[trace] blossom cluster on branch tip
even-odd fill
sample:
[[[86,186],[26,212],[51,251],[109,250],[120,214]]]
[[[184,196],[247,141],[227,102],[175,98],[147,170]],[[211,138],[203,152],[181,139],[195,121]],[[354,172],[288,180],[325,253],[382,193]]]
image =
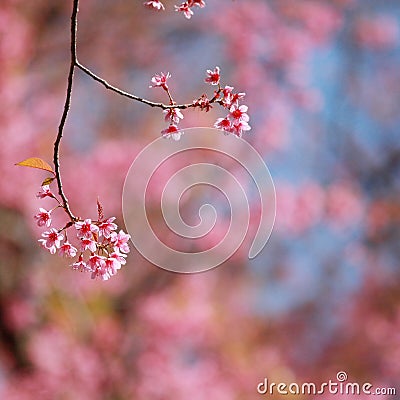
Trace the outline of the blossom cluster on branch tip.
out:
[[[218,104],[229,111],[228,115],[222,118],[218,118],[214,125],[215,128],[222,130],[227,134],[233,134],[241,138],[243,132],[251,130],[249,123],[248,106],[239,103],[245,98],[245,93],[241,92],[235,93],[232,86],[225,86],[223,89],[220,82],[221,78],[220,69],[217,65],[213,70],[207,70],[206,83],[217,87],[211,100],[210,100],[205,93],[188,105],[180,106],[182,108],[196,108],[207,112],[212,108],[212,104]],[[183,132],[179,130],[178,125],[180,121],[184,118],[183,114],[179,108],[171,107],[163,110],[165,117],[165,121],[169,122],[169,126],[161,131],[162,136],[166,138],[171,138],[175,140],[179,140]],[[176,105],[169,90],[167,81],[171,76],[170,72],[164,73],[154,75],[151,79],[151,83],[150,88],[162,88],[168,95],[170,106]]]
[[[107,280],[114,275],[126,262],[127,253],[130,252],[129,243],[130,235],[121,230],[117,233],[118,226],[114,223],[115,217],[108,218],[104,218],[102,207],[98,201],[98,220],[94,221],[90,219],[71,221],[66,224],[62,229],[56,229],[51,226],[52,222],[51,213],[58,208],[63,208],[63,205],[51,191],[49,185],[44,185],[36,196],[40,199],[47,197],[55,199],[58,203],[56,207],[49,211],[43,208],[39,208],[39,213],[34,216],[38,226],[41,227],[45,226],[50,229],[42,233],[42,237],[38,240],[40,244],[52,254],[58,254],[65,257],[72,258],[78,257],[76,261],[71,264],[72,269],[84,272],[90,272],[92,279],[99,278],[103,280]],[[76,242],[75,246],[68,241],[68,231],[71,228],[75,229],[75,233],[74,238]]]
[[[193,14],[193,12],[192,8],[196,6],[202,8],[206,5],[204,0],[188,0],[183,2],[179,5],[175,5],[175,10],[178,12],[183,13],[186,18],[190,19]],[[165,8],[163,4],[160,0],[152,0],[144,2],[144,5],[150,8],[157,10],[165,10]]]
[[[242,137],[243,132],[248,131],[252,128],[248,123],[250,118],[247,113],[248,109],[248,105],[240,105],[240,101],[245,97],[245,93],[235,93],[233,90],[234,88],[230,86],[225,86],[220,92],[220,104],[225,108],[229,110],[229,112],[227,116],[223,118],[218,118],[214,126],[216,129],[221,129],[227,134],[231,133],[239,137]]]

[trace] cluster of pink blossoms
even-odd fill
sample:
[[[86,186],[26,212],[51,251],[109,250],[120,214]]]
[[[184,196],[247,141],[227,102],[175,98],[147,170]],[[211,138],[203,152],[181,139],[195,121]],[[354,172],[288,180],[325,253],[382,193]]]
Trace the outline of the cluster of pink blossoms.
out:
[[[208,77],[205,80],[212,85],[218,85],[218,89],[215,93],[216,101],[225,108],[229,110],[229,112],[227,116],[223,118],[218,118],[214,126],[215,128],[220,129],[227,133],[231,133],[239,137],[241,137],[244,131],[249,131],[251,128],[249,124],[249,115],[247,114],[248,106],[238,103],[245,97],[245,93],[235,93],[233,90],[234,88],[230,86],[220,87],[220,70],[218,66],[213,70],[207,70]]]
[[[204,94],[190,104],[180,108],[186,108],[193,107],[207,112],[212,108],[212,104],[216,103],[229,110],[228,116],[222,118],[218,118],[213,127],[222,130],[228,134],[231,133],[239,137],[246,131],[250,130],[248,110],[248,106],[238,103],[245,97],[245,93],[235,93],[232,86],[221,87],[220,80],[220,69],[217,65],[214,70],[207,70],[207,75],[205,82],[217,87],[211,100]],[[172,107],[164,110],[165,117],[165,121],[169,122],[169,126],[160,132],[163,137],[179,140],[183,132],[178,130],[178,124],[184,117],[180,109]],[[160,87],[167,93],[169,100],[171,106],[176,105],[170,93],[167,81],[172,75],[168,72],[154,75],[151,80],[150,88]]]
[[[188,0],[183,2],[179,5],[175,5],[175,10],[184,14],[184,16],[188,19],[190,19],[193,14],[192,8],[196,6],[202,8],[206,5],[204,0]],[[160,0],[152,0],[144,2],[144,5],[150,8],[157,10],[165,10],[165,8],[163,4]]]
[[[98,211],[99,217],[97,221],[93,221],[90,219],[71,221],[66,224],[64,228],[58,229],[51,227],[52,221],[51,215],[54,210],[58,208],[63,208],[62,204],[51,191],[49,186],[46,184],[36,196],[41,199],[48,197],[55,199],[58,203],[56,207],[48,211],[43,208],[39,208],[39,213],[34,216],[37,222],[37,226],[51,228],[42,234],[42,238],[38,240],[40,244],[52,254],[58,253],[61,256],[72,258],[78,256],[77,260],[71,264],[72,269],[84,272],[90,272],[92,279],[99,278],[106,280],[115,275],[122,266],[126,264],[126,257],[130,250],[128,243],[130,236],[121,230],[117,233],[117,225],[114,223],[115,217],[105,219],[103,213],[100,203],[98,203]],[[75,227],[77,244],[76,247],[68,241],[67,230],[72,227]],[[83,258],[87,255],[86,259]]]

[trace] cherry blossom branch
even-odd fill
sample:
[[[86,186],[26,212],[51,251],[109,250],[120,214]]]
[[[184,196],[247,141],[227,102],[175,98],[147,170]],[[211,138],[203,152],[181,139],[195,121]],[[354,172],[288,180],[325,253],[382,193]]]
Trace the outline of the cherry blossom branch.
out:
[[[218,66],[213,70],[207,70],[207,76],[205,82],[218,87],[211,99],[204,94],[190,103],[178,104],[174,101],[166,81],[172,76],[168,73],[157,74],[151,79],[152,85],[149,87],[161,87],[166,92],[169,101],[168,104],[148,100],[112,85],[107,81],[79,62],[76,53],[76,15],[72,22],[74,26],[74,34],[70,40],[75,42],[71,44],[71,72],[76,67],[88,76],[102,85],[107,89],[122,96],[142,103],[154,108],[158,108],[162,109],[165,115],[165,120],[169,122],[169,126],[161,132],[163,136],[179,139],[178,128],[177,126],[180,120],[184,118],[180,110],[191,108],[198,108],[207,112],[212,108],[212,104],[216,103],[225,108],[229,109],[230,113],[226,118],[218,119],[214,125],[217,128],[236,135],[241,136],[243,132],[249,130],[248,119],[247,113],[242,118],[242,113],[246,113],[248,107],[242,106],[241,110],[235,110],[239,107],[238,102],[244,97],[245,93],[233,93],[233,87],[227,86],[221,88],[220,79],[220,70]],[[177,11],[183,12],[188,19],[193,13],[190,8],[197,7],[203,8],[206,3],[202,0],[191,0],[183,3],[179,6],[175,7]],[[159,0],[144,2],[146,6],[159,10],[163,10],[165,8]]]
[[[76,54],[77,21],[77,17],[79,6],[79,0],[73,0],[73,8],[71,18],[71,58],[68,77],[67,80],[67,88],[65,102],[63,111],[58,129],[58,133],[54,145],[54,152],[53,159],[55,170],[55,175],[57,183],[59,195],[61,196],[64,209],[72,221],[77,221],[78,219],[72,212],[69,205],[68,200],[63,190],[63,188],[60,170],[59,153],[60,144],[71,103],[72,90],[74,71],[76,64],[77,57]]]
[[[104,79],[96,74],[91,70],[79,62],[78,59],[75,59],[75,66],[94,80],[102,84],[105,88],[118,94],[122,96],[142,103],[155,108],[160,108],[164,110],[173,109],[185,109],[198,107],[198,103],[197,105],[196,102],[181,104],[176,104],[173,100],[169,91],[167,91],[168,97],[170,101],[170,104],[165,104],[161,102],[155,102],[145,99],[114,86]],[[217,90],[211,100],[207,100],[209,104],[217,103],[222,105],[222,101],[219,99],[219,95],[223,89],[219,85]]]
[[[218,119],[213,126],[228,133],[231,133],[241,137],[243,132],[251,129],[248,124],[249,118],[247,114],[247,106],[243,105],[239,106],[239,102],[244,98],[245,93],[233,93],[233,87],[227,86],[221,88],[220,79],[220,70],[218,66],[213,70],[207,70],[207,76],[205,82],[217,87],[211,100],[204,93],[191,103],[182,104],[178,104],[174,101],[168,86],[167,81],[172,76],[168,73],[157,74],[151,78],[152,85],[149,88],[162,88],[168,96],[169,104],[165,104],[160,102],[154,102],[125,91],[112,85],[89,69],[83,65],[75,57],[75,66],[90,77],[108,89],[120,95],[153,107],[162,109],[165,115],[165,120],[169,122],[169,126],[160,133],[165,137],[171,137],[178,141],[180,137],[179,130],[177,126],[180,120],[184,118],[180,110],[191,108],[198,108],[207,112],[212,108],[212,104],[218,104],[224,108],[228,109],[230,113],[227,117]]]
[[[105,88],[110,90],[120,95],[139,102],[143,103],[152,107],[156,107],[160,108],[164,110],[172,108],[185,109],[192,107],[194,107],[193,103],[184,104],[176,105],[169,105],[162,103],[158,102],[154,102],[140,97],[125,91],[114,86],[110,84],[104,79],[100,77],[93,72],[89,69],[81,64],[77,59],[75,62],[76,67],[82,71],[96,81],[102,84]]]
[[[75,270],[90,272],[92,278],[109,279],[126,263],[126,257],[130,250],[128,242],[131,237],[122,230],[117,233],[118,226],[114,223],[115,217],[108,218],[104,216],[102,204],[97,199],[98,220],[78,218],[72,213],[68,200],[64,192],[60,169],[60,146],[71,104],[73,84],[75,68],[79,68],[84,73],[108,89],[120,95],[153,107],[163,109],[164,118],[168,123],[168,127],[161,131],[162,136],[179,140],[182,133],[178,128],[178,124],[184,117],[181,110],[192,108],[197,108],[203,111],[209,111],[213,103],[217,104],[230,111],[225,118],[219,118],[214,125],[218,129],[240,136],[243,132],[251,129],[248,122],[247,106],[238,104],[244,97],[246,93],[235,93],[232,86],[222,87],[220,83],[220,69],[208,70],[205,82],[215,87],[213,96],[210,100],[205,93],[191,103],[183,104],[177,104],[174,100],[168,86],[167,80],[171,77],[170,73],[155,74],[151,79],[151,88],[160,88],[164,90],[168,98],[168,104],[154,102],[129,93],[110,84],[105,80],[80,63],[77,56],[77,28],[78,22],[79,0],[73,0],[70,31],[70,61],[64,105],[54,145],[53,159],[54,169],[45,161],[36,157],[32,157],[21,162],[16,165],[42,169],[53,174],[42,182],[42,191],[37,194],[38,199],[50,198],[56,201],[57,205],[49,210],[39,207],[39,213],[34,216],[38,226],[50,229],[42,233],[39,243],[51,253],[70,258],[78,257],[77,261],[69,265]],[[196,6],[201,8],[205,5],[204,0],[189,0],[176,7],[177,11],[182,12],[189,19],[193,13],[191,9]],[[70,218],[61,229],[52,226],[52,213],[61,207]],[[163,9],[163,5],[159,1],[155,0],[144,3],[152,8]],[[50,184],[56,179],[60,200],[51,191]],[[75,246],[69,240],[68,232],[70,228],[75,229]]]

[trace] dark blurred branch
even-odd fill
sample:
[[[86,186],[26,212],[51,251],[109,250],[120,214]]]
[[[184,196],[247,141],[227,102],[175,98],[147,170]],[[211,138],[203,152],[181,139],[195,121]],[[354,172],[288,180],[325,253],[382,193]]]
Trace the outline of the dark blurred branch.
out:
[[[2,345],[3,349],[13,357],[14,365],[13,367],[18,370],[27,370],[31,365],[23,345],[21,338],[18,333],[11,327],[9,325],[5,311],[8,307],[8,296],[2,297],[0,299],[0,338]]]

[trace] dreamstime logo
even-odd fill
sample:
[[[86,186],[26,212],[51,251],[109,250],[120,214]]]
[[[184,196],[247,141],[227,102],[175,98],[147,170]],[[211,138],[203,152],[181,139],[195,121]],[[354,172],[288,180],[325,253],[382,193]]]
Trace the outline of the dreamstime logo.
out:
[[[268,169],[259,153],[246,141],[232,135],[225,135],[221,131],[211,128],[193,128],[186,130],[179,141],[169,140],[160,137],[152,142],[141,151],[132,163],[125,180],[123,195],[123,213],[126,227],[137,250],[151,263],[166,270],[183,273],[194,273],[208,270],[221,264],[231,257],[241,246],[250,228],[257,227],[248,254],[249,259],[256,257],[266,245],[272,231],[275,218],[276,200],[273,181]],[[159,226],[161,220],[164,226]]]
[[[392,387],[373,387],[372,383],[366,382],[362,384],[352,382],[348,382],[348,374],[344,371],[339,371],[336,375],[336,381],[330,379],[328,382],[324,382],[318,385],[312,382],[305,382],[301,384],[295,383],[282,383],[268,382],[268,378],[264,378],[264,380],[257,385],[257,392],[262,395],[272,395],[276,394],[283,395],[318,395],[326,393],[345,395],[396,395],[396,388]]]

